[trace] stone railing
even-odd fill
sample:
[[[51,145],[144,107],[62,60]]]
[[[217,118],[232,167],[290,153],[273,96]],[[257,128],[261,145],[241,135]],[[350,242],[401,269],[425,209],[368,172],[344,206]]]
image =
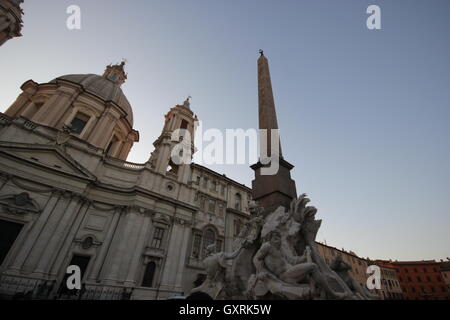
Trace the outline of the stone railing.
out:
[[[33,292],[38,285],[41,280],[26,277],[6,275],[2,275],[0,278],[0,294],[9,296],[13,296],[17,293],[21,293],[25,294],[28,292]]]
[[[0,123],[10,123],[12,120],[12,118],[3,113],[0,112]]]
[[[113,158],[109,157],[108,156],[105,160],[105,162],[109,164],[120,168],[124,168],[134,170],[142,170],[145,166],[145,164],[141,164],[129,162]]]
[[[85,288],[85,292],[82,295],[80,299],[83,300],[120,300],[124,298],[124,287],[114,286],[103,286],[99,285],[87,284]]]

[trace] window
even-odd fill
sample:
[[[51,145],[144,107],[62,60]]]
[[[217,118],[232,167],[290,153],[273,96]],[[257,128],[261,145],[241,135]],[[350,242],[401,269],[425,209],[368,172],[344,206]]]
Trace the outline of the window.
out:
[[[204,177],[203,180],[203,188],[207,189],[208,185],[208,178]]]
[[[191,257],[198,259],[203,259],[206,255],[206,250],[210,245],[215,243],[216,253],[222,251],[223,240],[217,238],[216,233],[211,229],[206,229],[202,234],[197,231],[193,234],[192,252]]]
[[[419,276],[417,276],[417,281],[420,282],[421,282],[421,277]]]
[[[426,273],[427,271],[427,269],[425,268],[423,268],[423,272]]]
[[[112,153],[112,148],[118,141],[117,137],[115,136],[114,135],[107,147],[105,152],[106,152],[107,155],[111,155]]]
[[[218,191],[216,190],[217,186],[217,182],[216,181],[212,181],[211,186],[211,191]]]
[[[410,278],[408,275],[407,279],[408,277],[408,282],[412,282],[411,276]]]
[[[155,273],[156,267],[156,263],[152,261],[146,265],[146,266],[142,283],[142,287],[152,287],[153,285],[153,281]]]
[[[201,177],[199,176],[197,176],[196,183],[198,185],[200,185],[200,181]]]
[[[165,229],[160,227],[155,227],[154,233],[151,245],[151,247],[157,248],[161,248],[163,238]]]
[[[235,198],[235,209],[241,211],[241,195],[238,193],[236,193]]]
[[[187,121],[183,119],[180,126],[180,129],[187,129],[188,127],[188,121]]]
[[[415,287],[413,287],[411,288],[413,293],[417,292],[416,291]]]
[[[225,185],[221,185],[221,195],[224,195],[225,193]]]
[[[234,222],[234,236],[238,236],[239,235],[241,231],[242,223],[239,219],[235,219]]]
[[[417,273],[418,272],[416,267],[415,269],[414,267],[414,272]]]
[[[224,205],[221,203],[218,204],[219,211],[219,215],[222,215],[223,217],[224,213]]]
[[[179,166],[175,164],[172,160],[170,160],[166,172],[171,173],[175,175],[179,174],[178,173],[178,170]]]
[[[78,112],[72,120],[70,126],[71,124],[71,132],[75,133],[76,134],[81,134],[87,123],[90,118],[90,117],[82,113]]]
[[[404,268],[404,273],[408,273],[408,269],[406,268]]]
[[[199,258],[200,256],[200,251],[202,238],[201,234],[195,234],[194,236],[193,243],[192,256],[196,258]]]
[[[207,202],[209,203],[208,210],[209,212],[214,213],[215,211],[215,200],[211,200],[211,199]]]
[[[426,277],[428,282],[431,282],[431,278],[428,276]]]
[[[200,199],[200,207],[203,211],[205,209],[205,205],[206,199],[204,196],[201,196]]]
[[[205,257],[206,255],[206,250],[208,246],[215,243],[216,237],[214,231],[210,229],[207,229],[204,234],[203,247],[202,257]]]

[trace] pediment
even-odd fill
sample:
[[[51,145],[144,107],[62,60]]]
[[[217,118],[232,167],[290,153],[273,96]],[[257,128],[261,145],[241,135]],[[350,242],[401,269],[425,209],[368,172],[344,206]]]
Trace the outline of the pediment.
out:
[[[30,163],[67,174],[89,179],[95,179],[94,175],[82,166],[67,153],[57,147],[53,146],[21,144],[6,144],[0,143],[0,152],[2,152],[13,157],[24,161]]]

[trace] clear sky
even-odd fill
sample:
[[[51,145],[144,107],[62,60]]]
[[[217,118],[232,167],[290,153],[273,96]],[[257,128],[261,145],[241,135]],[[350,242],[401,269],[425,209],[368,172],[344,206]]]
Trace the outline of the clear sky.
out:
[[[363,257],[408,260],[436,259],[450,257],[450,32],[450,1],[311,0],[307,1],[237,0],[222,1],[116,0],[25,0],[23,37],[11,40],[0,48],[0,111],[4,111],[20,93],[19,86],[29,78],[42,83],[64,74],[85,73],[102,74],[105,66],[127,58],[128,81],[122,87],[134,109],[135,129],[139,130],[141,140],[133,148],[128,161],[146,162],[153,148],[152,143],[161,132],[164,113],[191,94],[191,107],[206,128],[257,128],[257,51],[262,47],[269,60],[284,156],[296,166],[292,172],[299,193],[306,192],[319,210],[317,216],[323,220],[317,239],[335,247],[351,250]],[[224,165],[210,167],[250,187],[254,172],[246,165]],[[381,7],[382,30],[368,30],[366,8],[373,3]],[[81,7],[81,30],[68,30],[66,8],[73,3]]]

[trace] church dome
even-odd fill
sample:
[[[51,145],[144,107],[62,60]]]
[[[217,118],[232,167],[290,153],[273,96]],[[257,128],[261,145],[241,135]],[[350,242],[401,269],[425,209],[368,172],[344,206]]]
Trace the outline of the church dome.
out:
[[[55,83],[59,80],[67,81],[81,85],[86,92],[93,94],[106,101],[111,101],[117,104],[126,114],[126,118],[132,128],[133,126],[133,115],[132,108],[128,100],[124,94],[120,86],[126,78],[126,74],[118,74],[111,70],[113,72],[108,72],[108,68],[103,76],[92,74],[74,74],[64,75],[54,79],[49,83]],[[115,68],[120,67],[117,65],[112,67]]]

